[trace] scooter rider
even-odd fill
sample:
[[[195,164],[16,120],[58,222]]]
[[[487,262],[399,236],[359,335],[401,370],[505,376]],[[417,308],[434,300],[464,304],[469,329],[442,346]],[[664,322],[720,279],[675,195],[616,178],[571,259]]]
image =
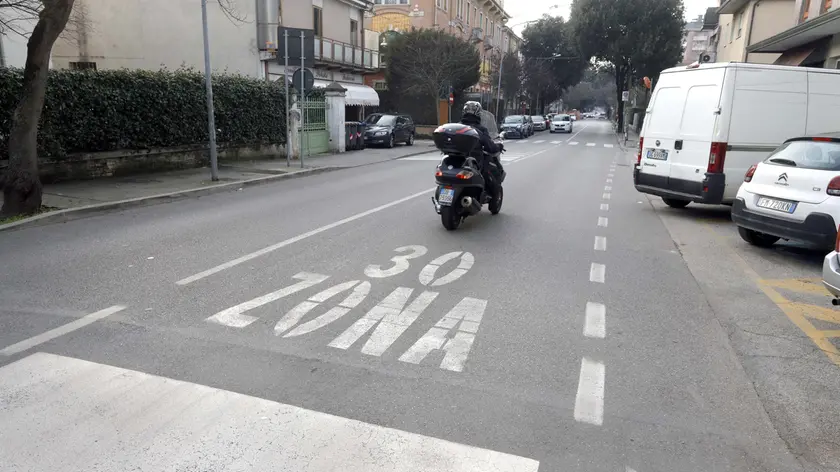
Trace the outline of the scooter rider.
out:
[[[498,175],[503,175],[503,168],[499,156],[504,149],[503,144],[494,142],[490,136],[488,130],[481,123],[481,116],[482,108],[480,103],[474,101],[470,101],[465,104],[460,123],[472,127],[478,131],[480,138],[482,149],[487,154],[483,156],[482,167],[488,175],[489,169],[486,156],[493,160],[498,169]],[[493,180],[498,180],[495,176]]]

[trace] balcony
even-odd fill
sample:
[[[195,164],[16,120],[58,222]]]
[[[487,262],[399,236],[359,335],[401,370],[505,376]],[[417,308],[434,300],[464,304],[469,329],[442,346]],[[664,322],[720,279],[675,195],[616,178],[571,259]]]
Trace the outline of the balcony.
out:
[[[380,52],[326,38],[315,37],[315,61],[324,65],[334,67],[340,70],[359,72],[374,71],[380,69]]]

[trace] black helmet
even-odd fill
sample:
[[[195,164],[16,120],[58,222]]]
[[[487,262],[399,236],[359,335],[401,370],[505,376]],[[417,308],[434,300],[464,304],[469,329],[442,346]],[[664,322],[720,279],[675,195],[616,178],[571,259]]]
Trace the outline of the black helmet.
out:
[[[480,119],[481,117],[482,107],[480,103],[475,101],[469,101],[464,105],[463,112],[463,116],[473,116]]]

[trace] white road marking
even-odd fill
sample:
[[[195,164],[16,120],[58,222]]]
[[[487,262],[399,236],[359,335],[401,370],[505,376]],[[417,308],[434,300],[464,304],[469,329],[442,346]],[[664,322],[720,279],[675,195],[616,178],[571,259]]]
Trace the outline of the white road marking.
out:
[[[456,281],[470,270],[474,263],[474,256],[468,252],[452,252],[441,256],[427,264],[421,271],[419,275],[419,282],[425,286],[431,285],[433,287],[444,285]],[[460,257],[460,262],[457,268],[435,280],[435,276],[438,269],[447,262]]]
[[[540,144],[545,142],[545,140],[538,140],[533,142],[535,143],[533,144]]]
[[[588,302],[586,306],[584,332],[584,336],[588,338],[593,338],[604,339],[606,334],[605,319],[606,310],[605,305],[600,303]]]
[[[608,225],[608,218],[604,217],[599,217],[598,220],[598,226],[601,227],[607,227]]]
[[[589,147],[595,147],[596,143],[587,143],[586,146]]]
[[[582,129],[567,139],[567,142],[570,141],[580,134],[580,133],[586,129],[587,129],[588,125],[584,125]]]
[[[235,328],[244,328],[260,318],[244,314],[244,313],[316,285],[330,278],[324,275],[307,273],[298,273],[291,278],[300,280],[300,282],[268,294],[258,297],[222,311],[207,318],[205,321]]]
[[[608,192],[612,190],[612,187],[610,186],[605,186],[604,190]]]
[[[95,322],[127,308],[121,305],[116,305],[84,316],[78,319],[53,329],[11,345],[1,350],[0,355],[9,356],[19,353],[64,335],[82,328]],[[2,424],[13,424],[4,421]]]
[[[551,144],[562,144],[562,141],[551,141]]]
[[[488,302],[483,300],[468,297],[463,299],[398,359],[406,363],[418,364],[424,360],[429,353],[436,350],[442,350],[446,352],[445,356],[440,365],[441,368],[458,372],[462,372]],[[448,334],[454,330],[456,325],[459,325],[453,337],[449,338]]]
[[[436,186],[390,202],[332,223],[328,224],[307,232],[227,262],[207,270],[183,279],[176,282],[177,285],[187,285],[194,282],[254,259],[313,236],[384,210],[421,196],[429,196],[431,192],[435,192]]]
[[[526,140],[519,141],[522,143],[525,144],[525,143],[529,143],[530,141],[526,139]]]
[[[374,307],[330,343],[330,347],[346,350],[359,340],[362,336],[375,327],[376,328],[360,351],[365,354],[375,356],[380,356],[391,346],[434,300],[439,293],[425,291],[419,295],[405,308],[411,295],[414,290],[410,288],[398,287],[381,302]]]
[[[579,144],[578,142],[569,142],[568,144],[572,146],[575,146]]]
[[[601,204],[600,205],[600,210],[605,211],[609,211],[609,204],[603,203]]]
[[[636,472],[635,470],[628,466],[626,466],[626,468],[625,472]]]
[[[594,250],[599,251],[606,251],[607,240],[606,237],[600,236],[596,236],[595,239]]]
[[[602,196],[603,199],[607,200],[611,199],[611,194],[609,193],[604,193]]]
[[[367,266],[364,271],[366,276],[372,278],[388,278],[399,274],[409,269],[410,265],[409,260],[415,259],[424,256],[428,251],[427,247],[416,245],[395,248],[394,252],[407,254],[395,256],[389,260],[394,263],[392,267],[383,270],[382,266],[372,264]]]
[[[302,325],[288,333],[283,337],[294,337],[309,333],[329,324],[345,315],[362,302],[370,292],[371,286],[370,282],[366,281],[360,282],[355,280],[333,286],[311,297],[306,301],[302,302],[288,312],[274,327],[275,335],[279,335],[294,327],[312,310],[322,303],[343,292],[354,289],[345,299],[322,315]]]
[[[611,173],[607,175],[607,177],[612,178],[615,176],[613,175],[615,174]]]
[[[397,472],[435,471],[446,472],[538,472],[539,461],[354,420],[202,385],[96,363],[39,352],[0,368],[0,397],[7,402],[0,410],[0,431],[4,468],[11,470],[89,470],[188,470],[219,471],[232,470],[329,472],[334,471]],[[84,424],[84,435],[77,427]]]
[[[607,148],[612,148],[615,146],[612,144],[604,144],[604,147]]]
[[[606,183],[611,183],[609,184],[613,183],[613,179],[611,178],[607,178],[606,181]]]
[[[583,358],[582,361],[574,412],[575,421],[597,425],[603,425],[605,385],[605,365],[602,363]]]
[[[605,283],[605,265],[596,263],[592,263],[590,270],[590,281],[598,283]]]

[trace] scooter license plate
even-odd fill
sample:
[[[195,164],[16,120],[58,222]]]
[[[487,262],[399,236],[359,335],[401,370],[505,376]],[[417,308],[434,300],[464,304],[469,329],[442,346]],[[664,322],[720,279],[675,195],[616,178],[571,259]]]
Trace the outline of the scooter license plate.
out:
[[[438,200],[439,204],[447,206],[451,205],[454,197],[454,189],[450,188],[441,188],[440,191]]]

